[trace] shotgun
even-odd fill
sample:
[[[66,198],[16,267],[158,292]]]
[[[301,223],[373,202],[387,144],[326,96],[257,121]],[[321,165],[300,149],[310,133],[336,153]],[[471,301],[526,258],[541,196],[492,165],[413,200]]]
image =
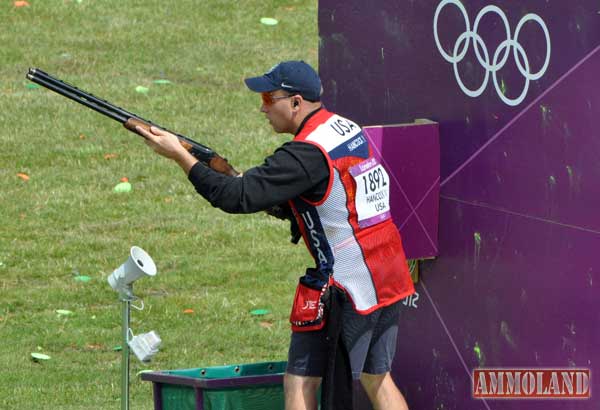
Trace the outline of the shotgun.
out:
[[[52,76],[37,68],[30,68],[26,76],[30,80],[48,89],[77,102],[89,108],[123,124],[125,128],[139,135],[134,127],[139,126],[147,130],[152,126],[165,130],[177,136],[182,146],[202,163],[219,173],[231,176],[241,175],[227,161],[213,150],[187,137],[169,130],[130,112],[125,110]],[[265,210],[266,213],[279,219],[291,221],[291,228],[292,242],[297,243],[301,236],[295,220],[288,205],[284,203]]]
[[[240,175],[226,160],[210,148],[199,143],[185,136],[178,134],[123,109],[67,83],[60,80],[37,68],[30,68],[26,76],[30,80],[46,88],[83,105],[112,119],[121,123],[129,130],[139,135],[134,127],[138,126],[148,130],[152,126],[159,128],[172,133],[177,136],[182,146],[196,158],[207,166],[216,171],[226,175],[235,176]]]

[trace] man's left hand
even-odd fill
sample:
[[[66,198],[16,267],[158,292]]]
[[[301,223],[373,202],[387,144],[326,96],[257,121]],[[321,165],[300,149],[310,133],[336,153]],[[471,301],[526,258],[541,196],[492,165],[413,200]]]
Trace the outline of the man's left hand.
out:
[[[184,147],[180,143],[178,138],[173,134],[167,131],[159,129],[159,128],[152,126],[149,132],[137,125],[136,131],[145,137],[146,144],[159,154],[165,157],[176,160],[187,153]]]
[[[152,126],[149,131],[137,126],[136,131],[145,138],[145,143],[153,149],[157,153],[165,157],[176,161],[187,175],[191,169],[198,161],[195,157],[186,150],[181,144],[179,139],[174,134],[156,127]]]

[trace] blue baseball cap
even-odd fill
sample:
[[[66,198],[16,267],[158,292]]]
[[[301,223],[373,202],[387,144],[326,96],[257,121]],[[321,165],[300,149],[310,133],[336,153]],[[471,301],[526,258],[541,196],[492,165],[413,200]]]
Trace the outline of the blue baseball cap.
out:
[[[253,77],[245,79],[245,83],[249,89],[255,92],[269,92],[281,89],[292,94],[298,94],[308,101],[315,102],[320,100],[321,92],[322,88],[319,76],[315,70],[308,64],[303,61],[285,61],[276,65],[263,75],[258,77]]]

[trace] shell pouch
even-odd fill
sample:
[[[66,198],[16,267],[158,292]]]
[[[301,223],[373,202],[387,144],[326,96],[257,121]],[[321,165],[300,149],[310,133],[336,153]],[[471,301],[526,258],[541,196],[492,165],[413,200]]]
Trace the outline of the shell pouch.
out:
[[[322,329],[325,324],[325,314],[327,299],[329,294],[330,276],[315,269],[308,268],[304,276],[300,277],[297,287],[290,317],[291,328],[295,332],[313,331]]]

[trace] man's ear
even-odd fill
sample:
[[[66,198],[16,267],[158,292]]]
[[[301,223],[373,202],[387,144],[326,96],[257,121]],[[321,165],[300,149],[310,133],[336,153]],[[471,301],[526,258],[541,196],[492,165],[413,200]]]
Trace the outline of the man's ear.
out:
[[[294,109],[300,106],[300,104],[302,100],[302,96],[298,95],[296,95],[292,97],[293,101],[292,102],[292,106]]]

